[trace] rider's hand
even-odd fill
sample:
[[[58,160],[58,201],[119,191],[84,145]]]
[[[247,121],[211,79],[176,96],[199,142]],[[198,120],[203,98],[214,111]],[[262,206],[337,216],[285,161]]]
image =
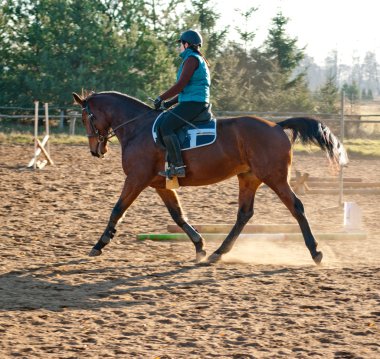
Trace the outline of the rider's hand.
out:
[[[163,101],[161,105],[161,109],[165,109],[166,110],[170,108],[172,106],[170,102],[168,101]]]
[[[159,95],[154,101],[154,106],[156,110],[160,109],[161,107],[161,105],[163,101],[161,97]]]

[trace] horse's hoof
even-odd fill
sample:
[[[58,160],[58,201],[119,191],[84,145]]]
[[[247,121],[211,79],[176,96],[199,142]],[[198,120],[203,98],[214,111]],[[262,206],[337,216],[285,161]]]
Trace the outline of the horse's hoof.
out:
[[[210,264],[219,262],[222,258],[222,255],[214,252],[213,254],[209,256],[207,262]]]
[[[205,259],[206,255],[206,251],[202,250],[203,251],[196,252],[196,263],[200,263],[201,262]]]
[[[320,265],[322,260],[323,256],[322,252],[319,251],[313,258],[314,262],[318,265]]]
[[[102,251],[94,248],[90,251],[89,255],[90,257],[94,257],[99,256],[101,255]]]

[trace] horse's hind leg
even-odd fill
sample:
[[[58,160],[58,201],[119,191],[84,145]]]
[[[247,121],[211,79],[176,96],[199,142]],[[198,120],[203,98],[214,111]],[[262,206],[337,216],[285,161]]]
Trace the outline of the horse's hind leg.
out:
[[[286,180],[286,182],[279,184],[268,184],[276,193],[282,201],[290,211],[297,221],[299,225],[304,238],[305,243],[310,252],[312,257],[316,264],[320,264],[323,256],[321,251],[317,251],[317,243],[312,233],[306,216],[304,211],[304,207],[301,201],[295,194],[292,190],[289,185]]]
[[[203,237],[185,220],[179,200],[178,196],[174,190],[166,189],[155,189],[165,204],[171,216],[175,222],[189,237],[193,243],[196,249],[196,262],[200,262],[204,259],[206,255],[206,251],[204,249],[204,245],[205,245]]]
[[[256,191],[262,182],[256,177],[251,174],[246,173],[238,175],[239,183],[239,207],[237,217],[235,224],[230,232],[221,245],[208,259],[208,263],[213,263],[218,261],[221,259],[222,255],[228,253],[232,248],[236,240],[245,226],[249,220],[253,216],[254,210],[254,199]]]

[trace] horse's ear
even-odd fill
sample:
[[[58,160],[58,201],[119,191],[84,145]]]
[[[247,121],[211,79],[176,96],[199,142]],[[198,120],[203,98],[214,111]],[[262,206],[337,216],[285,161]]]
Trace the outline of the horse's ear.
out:
[[[83,102],[83,100],[79,95],[74,92],[72,93],[74,100],[74,102],[77,103],[77,104],[82,106]]]

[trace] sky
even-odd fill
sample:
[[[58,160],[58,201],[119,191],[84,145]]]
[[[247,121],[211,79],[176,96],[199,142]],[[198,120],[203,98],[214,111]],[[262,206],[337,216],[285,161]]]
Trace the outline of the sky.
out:
[[[286,32],[290,37],[299,39],[297,44],[299,48],[306,46],[305,53],[313,58],[317,64],[323,65],[326,57],[335,49],[338,53],[338,63],[353,65],[353,56],[358,57],[361,62],[368,51],[376,52],[376,59],[380,61],[380,42],[379,13],[378,8],[379,0],[362,0],[353,2],[344,0],[233,0],[231,1],[216,1],[214,9],[222,15],[218,22],[222,27],[230,25],[230,32],[236,33],[234,39],[238,39],[236,31],[232,31],[236,26],[243,27],[244,20],[235,9],[246,11],[251,7],[258,7],[257,11],[253,13],[247,29],[257,34],[251,46],[260,46],[268,35],[268,30],[271,26],[271,20],[279,11],[290,20],[286,27]]]

